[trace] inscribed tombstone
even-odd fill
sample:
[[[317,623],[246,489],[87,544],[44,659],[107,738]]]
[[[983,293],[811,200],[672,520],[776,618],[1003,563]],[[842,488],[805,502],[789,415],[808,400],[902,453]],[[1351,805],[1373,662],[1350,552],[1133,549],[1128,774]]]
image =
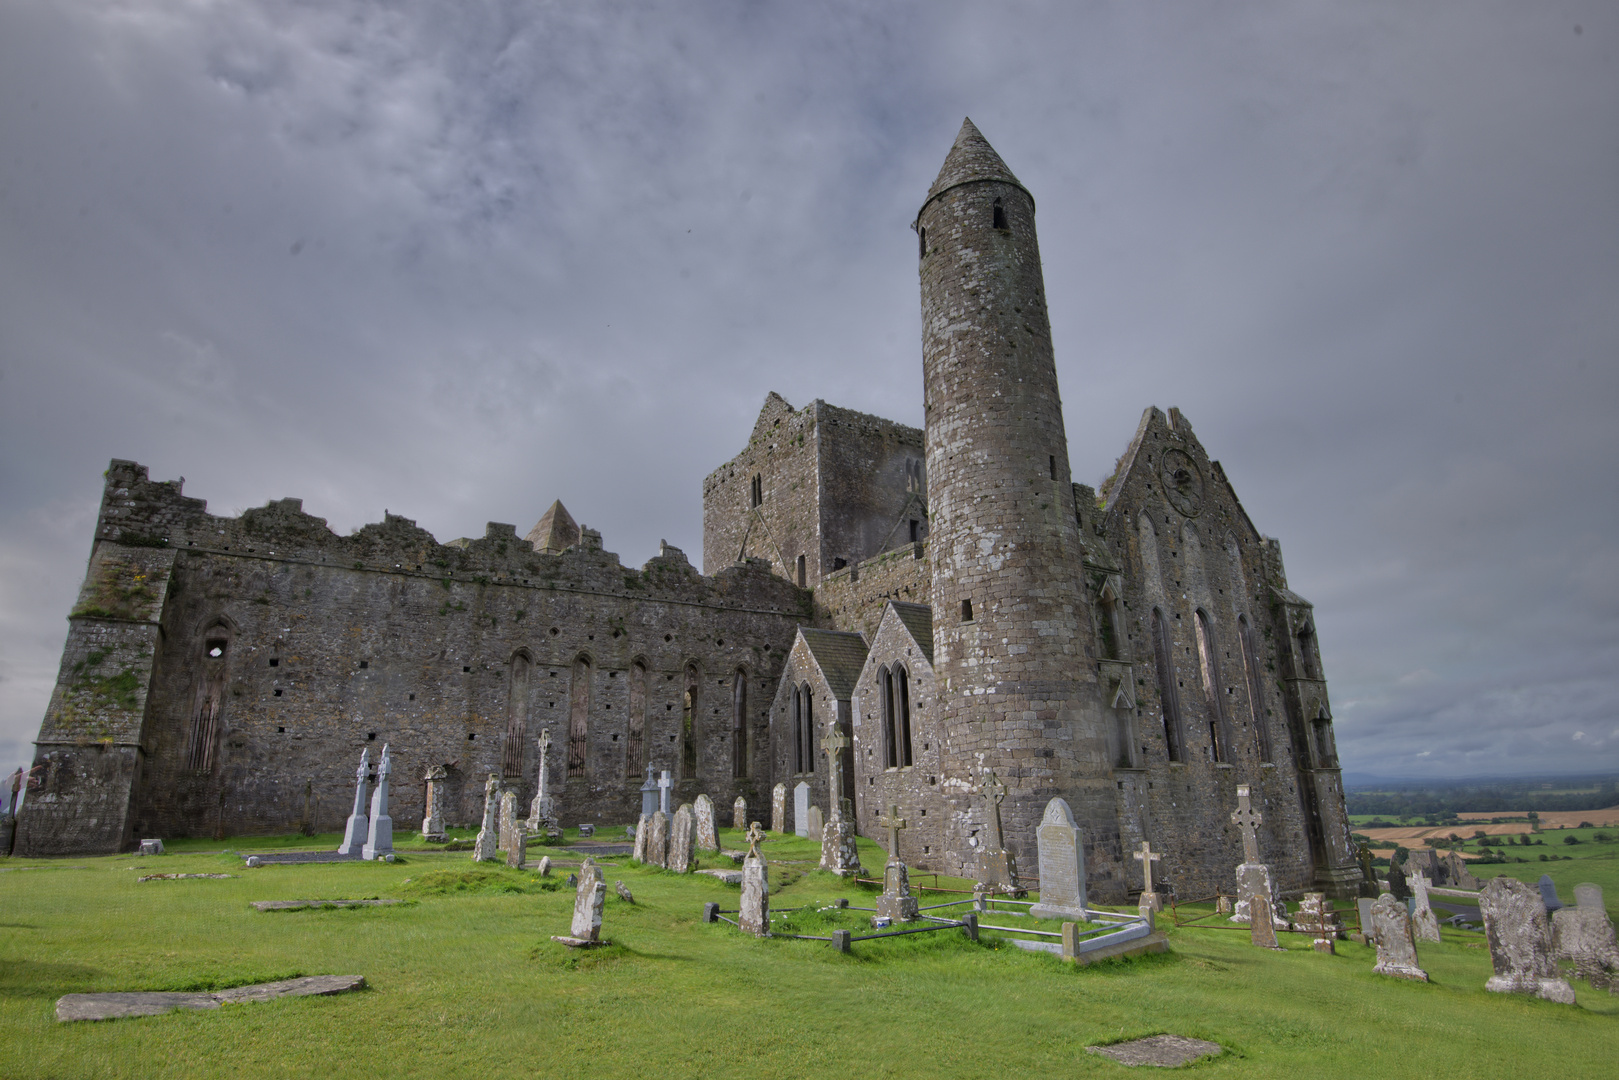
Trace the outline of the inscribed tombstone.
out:
[[[485,787],[485,803],[482,824],[475,841],[473,859],[479,862],[496,861],[498,804],[500,788],[499,778],[494,774],[489,774]]]
[[[1539,880],[1538,888],[1543,904],[1548,916],[1556,911],[1561,909],[1565,906],[1557,895],[1556,887],[1549,874],[1542,874]]]
[[[1041,823],[1037,828],[1038,863],[1040,886],[1040,900],[1029,912],[1036,917],[1085,921],[1087,900],[1082,835],[1065,800],[1053,797],[1047,804]]]
[[[747,813],[747,803],[745,797],[738,795],[733,804],[733,829],[745,830],[748,824]]]
[[[1376,948],[1377,958],[1373,973],[1418,981],[1428,982],[1428,975],[1418,964],[1417,952],[1405,903],[1386,893],[1372,904],[1372,928],[1369,936]]]
[[[1490,880],[1480,892],[1479,903],[1495,973],[1486,983],[1486,991],[1531,994],[1554,1002],[1573,1004],[1576,998],[1571,987],[1561,976],[1552,957],[1550,926],[1544,901],[1533,888],[1515,879],[1502,876]]]
[[[632,857],[634,861],[643,863],[647,862],[648,836],[650,829],[650,816],[646,813],[641,813],[635,830],[634,845]]]
[[[793,789],[794,802],[793,825],[795,834],[799,836],[805,836],[809,835],[807,820],[810,803],[810,788],[807,782],[801,781]]]
[[[1585,980],[1594,989],[1606,989],[1612,994],[1619,994],[1619,946],[1616,942],[1615,931],[1604,906],[1601,887],[1585,882],[1575,887],[1576,907],[1564,907],[1552,915],[1553,956],[1556,960],[1572,962],[1574,968],[1573,977]]]
[[[812,804],[807,811],[805,835],[810,838],[819,839],[823,836],[825,824],[825,817],[819,805]]]
[[[876,918],[887,918],[894,922],[906,922],[915,920],[918,916],[919,903],[909,890],[908,869],[905,863],[891,858],[885,866],[884,877],[884,892],[876,899]]]
[[[526,860],[526,852],[527,834],[520,828],[513,831],[506,854],[506,865],[515,868],[522,868]]]
[[[654,774],[654,767],[649,763],[646,767],[646,778],[640,790],[642,798],[641,814],[649,818],[659,807],[659,789]]]
[[[820,869],[836,874],[841,877],[858,875],[861,870],[855,838],[853,824],[843,817],[840,806],[834,805],[831,816],[822,829]]]
[[[771,831],[780,834],[786,832],[786,799],[787,791],[785,783],[777,783],[772,790]]]
[[[692,871],[695,861],[695,817],[691,803],[683,803],[676,812],[669,830],[669,847],[664,867],[672,872],[686,874]]]
[[[575,906],[570,935],[576,939],[586,941],[598,941],[605,894],[605,885],[600,872],[593,859],[587,857],[582,864],[579,872]]]
[[[739,924],[742,929],[757,936],[769,936],[769,905],[768,864],[762,856],[750,855],[744,859],[739,912]]]
[[[445,786],[449,775],[444,765],[433,765],[426,770],[424,777],[426,783],[425,814],[421,829],[424,840],[446,840],[444,812]]]
[[[699,794],[693,805],[696,827],[695,845],[698,850],[718,852],[719,848],[714,804],[707,794]]]
[[[1413,935],[1417,941],[1427,941],[1436,943],[1441,940],[1437,918],[1430,905],[1428,893],[1429,881],[1423,873],[1417,872],[1410,878],[1414,899],[1414,904],[1411,912]]]
[[[338,853],[347,855],[359,853],[365,843],[369,829],[366,803],[369,778],[369,748],[363,748],[361,760],[356,773],[356,789],[352,812],[347,819],[343,841],[338,849]]]
[[[1404,901],[1412,898],[1407,882],[1407,874],[1397,861],[1391,858],[1388,880],[1390,894],[1397,900]]]
[[[668,816],[660,809],[653,814],[648,830],[649,835],[645,855],[645,864],[661,867],[667,866],[670,828]]]

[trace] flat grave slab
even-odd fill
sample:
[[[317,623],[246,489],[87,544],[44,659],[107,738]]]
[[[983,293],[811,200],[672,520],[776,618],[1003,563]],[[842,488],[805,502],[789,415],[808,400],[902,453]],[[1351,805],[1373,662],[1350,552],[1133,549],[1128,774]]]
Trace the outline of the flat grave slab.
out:
[[[136,882],[143,882],[157,880],[206,879],[231,879],[239,877],[238,875],[219,873],[164,873],[143,876],[138,878]]]
[[[595,857],[609,857],[632,854],[634,846],[632,842],[615,843],[599,842],[577,843],[566,846],[565,850]]]
[[[362,989],[366,984],[363,976],[337,976],[327,975],[276,981],[211,992],[121,992],[70,994],[60,998],[55,1006],[58,1022],[111,1019],[156,1015],[180,1009],[218,1009],[221,1005],[265,1001],[281,997],[326,996]]]
[[[739,870],[711,869],[698,869],[696,873],[711,876],[728,885],[741,885],[743,877],[743,872]]]
[[[342,908],[368,906],[383,906],[401,903],[398,899],[374,899],[318,899],[252,902],[252,906],[260,911],[289,910],[311,908]]]
[[[1217,1043],[1169,1034],[1162,1034],[1104,1046],[1086,1046],[1087,1052],[1106,1056],[1126,1066],[1180,1067],[1204,1057],[1220,1054],[1223,1048]]]
[[[334,851],[316,851],[273,853],[256,853],[240,854],[244,862],[249,858],[257,858],[261,865],[322,863],[330,863],[354,861],[363,861],[360,850],[345,855]]]

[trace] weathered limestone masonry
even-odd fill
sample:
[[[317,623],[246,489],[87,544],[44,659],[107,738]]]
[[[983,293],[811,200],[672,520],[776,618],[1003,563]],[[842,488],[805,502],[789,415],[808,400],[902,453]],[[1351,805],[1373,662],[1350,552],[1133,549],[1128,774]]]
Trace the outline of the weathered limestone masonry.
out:
[[[895,851],[909,866],[974,876],[991,830],[985,784],[1004,785],[1003,844],[1025,876],[1039,866],[1034,835],[1050,799],[1064,800],[1078,829],[1089,897],[1127,903],[1151,864],[1126,857],[1146,842],[1163,857],[1153,876],[1183,898],[1231,891],[1244,843],[1230,817],[1246,784],[1259,819],[1254,845],[1276,891],[1353,895],[1362,876],[1352,851],[1312,605],[1289,589],[1278,542],[1260,534],[1180,411],[1150,408],[1100,492],[1072,481],[1031,196],[970,121],[964,124],[918,214],[925,431],[817,401],[799,410],[770,393],[742,452],[704,479],[704,578],[672,547],[635,572],[555,503],[524,539],[508,524],[444,545],[400,516],[340,538],[290,499],[225,520],[131,462],[113,462],[88,571],[37,750],[45,781],[24,807],[16,848],[27,855],[121,850],[136,836],[287,831],[305,823],[335,829],[351,805],[354,752],[380,739],[395,748],[398,816],[415,819],[425,769],[442,768],[442,826],[477,821],[484,778],[531,797],[539,737],[551,736],[547,792],[569,822],[633,820],[644,776],[671,774],[665,812],[702,794],[771,808],[772,829],[787,828],[786,791],[803,782],[822,811],[847,798],[861,834],[876,834],[880,815],[904,817]]]
[[[645,763],[676,771],[679,793],[761,797],[768,788],[767,704],[808,596],[761,566],[743,563],[705,579],[670,546],[639,571],[624,568],[590,529],[559,554],[541,553],[507,525],[490,524],[485,538],[445,545],[398,515],[340,538],[292,499],[223,519],[131,461],[111,463],[86,580],[73,611],[59,678],[36,745],[43,781],[22,812],[16,850],[31,855],[127,850],[135,835],[177,836],[291,831],[311,805],[315,828],[339,829],[352,801],[354,752],[370,743],[393,743],[397,776],[419,777],[431,765],[445,766],[445,813],[450,825],[479,820],[483,779],[492,771],[519,790],[533,785],[536,734],[553,731],[551,787],[574,820],[630,819]],[[420,818],[426,791],[413,782],[396,791],[396,816]],[[751,700],[739,741],[732,709]]]

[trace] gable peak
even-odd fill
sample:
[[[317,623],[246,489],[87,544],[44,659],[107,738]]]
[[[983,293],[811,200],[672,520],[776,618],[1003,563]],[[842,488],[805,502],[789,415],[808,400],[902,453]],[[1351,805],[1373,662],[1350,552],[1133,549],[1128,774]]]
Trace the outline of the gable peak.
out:
[[[990,180],[1009,183],[1022,188],[1021,184],[969,117],[965,119],[937,177],[928,192],[928,200],[947,189],[969,182]]]

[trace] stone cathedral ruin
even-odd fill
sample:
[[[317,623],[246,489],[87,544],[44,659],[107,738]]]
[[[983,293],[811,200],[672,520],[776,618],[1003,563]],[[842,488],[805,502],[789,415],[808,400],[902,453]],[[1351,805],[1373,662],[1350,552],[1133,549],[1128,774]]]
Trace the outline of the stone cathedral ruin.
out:
[[[1141,888],[1144,864],[1130,855],[1148,840],[1180,896],[1205,896],[1223,888],[1244,847],[1230,815],[1244,784],[1264,817],[1257,841],[1281,888],[1349,892],[1358,884],[1311,605],[1288,588],[1278,542],[1259,533],[1180,412],[1150,409],[1101,491],[1072,482],[1030,194],[968,120],[918,211],[926,430],[816,402],[798,410],[770,393],[741,453],[704,479],[703,571],[669,545],[638,570],[626,567],[557,503],[526,536],[492,522],[483,537],[446,543],[394,514],[345,538],[289,498],[225,519],[129,460],[111,462],[85,581],[71,614],[60,674],[38,737],[32,785],[18,824],[19,855],[126,851],[136,838],[341,829],[361,747],[391,745],[396,820],[420,819],[430,769],[449,825],[477,822],[489,773],[502,775],[525,807],[536,785],[537,738],[551,733],[548,786],[569,821],[634,821],[647,766],[673,773],[677,799],[768,806],[774,785],[807,783],[818,807],[841,801],[866,836],[896,806],[907,820],[897,852],[910,866],[975,877],[994,828],[1020,866],[1033,868],[1036,827],[1050,798],[1066,799],[1083,831],[1086,878],[1096,900],[1117,903]]]

